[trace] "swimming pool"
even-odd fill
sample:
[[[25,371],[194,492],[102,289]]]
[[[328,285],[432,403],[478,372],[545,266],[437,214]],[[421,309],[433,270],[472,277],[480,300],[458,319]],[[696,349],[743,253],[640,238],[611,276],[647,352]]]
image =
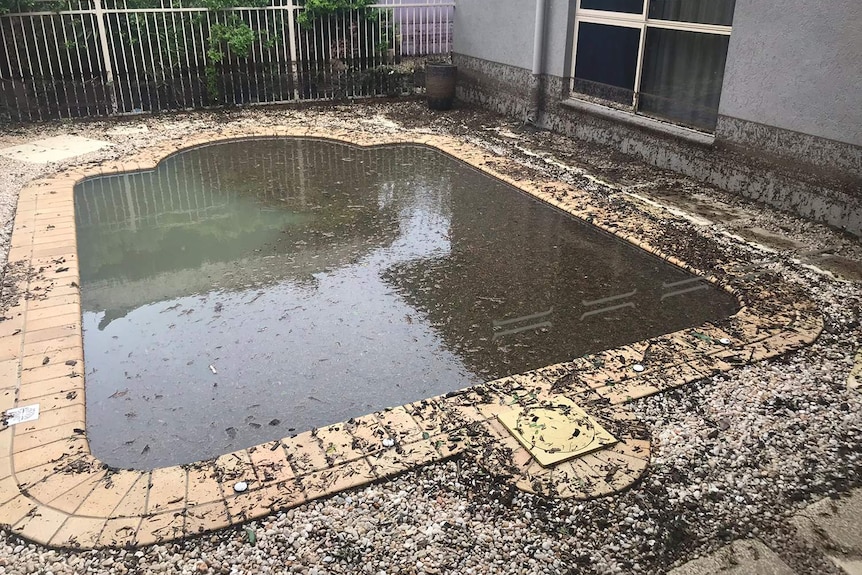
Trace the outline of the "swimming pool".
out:
[[[739,309],[735,298],[695,276],[431,148],[414,145],[362,148],[330,141],[296,138],[268,138],[218,143],[185,151],[163,160],[155,170],[85,179],[75,189],[86,373],[88,438],[94,455],[112,466],[144,469],[192,462],[365,414],[726,317]]]

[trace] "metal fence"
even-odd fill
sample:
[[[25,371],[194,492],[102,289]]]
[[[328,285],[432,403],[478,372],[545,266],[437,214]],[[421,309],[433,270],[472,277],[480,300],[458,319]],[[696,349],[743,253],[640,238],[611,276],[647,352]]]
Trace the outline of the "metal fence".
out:
[[[213,9],[207,0],[67,0],[61,8],[45,3],[51,10],[0,15],[0,120],[7,121],[127,114],[228,105],[242,105],[411,93],[416,87],[414,69],[426,56],[443,57],[451,54],[454,0],[382,0],[365,10],[339,13],[302,23],[303,0],[262,0],[262,6]]]

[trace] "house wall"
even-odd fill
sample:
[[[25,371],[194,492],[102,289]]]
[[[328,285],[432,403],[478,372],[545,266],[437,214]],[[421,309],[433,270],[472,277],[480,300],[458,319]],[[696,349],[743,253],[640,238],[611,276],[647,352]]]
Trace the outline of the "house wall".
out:
[[[727,190],[862,235],[862,145],[859,140],[862,123],[862,58],[857,57],[862,43],[862,1],[840,0],[830,4],[828,23],[802,23],[799,14],[804,0],[789,0],[791,6],[775,2],[779,18],[757,0],[738,0],[723,92],[715,136],[686,137],[685,130],[673,129],[642,117],[567,99],[571,73],[571,50],[575,0],[548,0],[546,61],[542,82],[543,110],[535,115],[534,80],[531,74],[536,3],[532,0],[495,0],[492,6],[485,0],[457,0],[453,59],[459,67],[458,98],[508,115],[528,119],[539,126],[615,148],[648,163],[694,177]],[[777,21],[777,32],[766,34],[764,22]],[[814,21],[822,14],[807,14]]]
[[[532,66],[533,23],[535,18],[535,2],[526,2],[522,0],[494,0],[493,5],[486,1],[478,0],[459,0],[456,9],[454,39],[454,51],[487,61],[499,63],[530,70]]]
[[[780,2],[764,2],[760,0],[737,0],[716,130],[716,139],[731,145],[736,145],[792,163],[802,162],[829,171],[862,179],[862,3],[858,0],[833,0],[825,9],[805,14],[813,8],[809,0],[787,0]]]
[[[535,0],[457,0],[454,42],[455,52],[492,62],[532,70],[536,4]],[[546,13],[547,36],[545,49],[546,55],[544,73],[562,77],[571,75],[567,66],[570,61],[567,39],[571,27],[569,23],[574,14],[574,0],[547,0]]]
[[[783,0],[779,3],[760,0],[737,0],[719,111],[722,115],[862,147],[862,2],[858,0],[833,0],[822,5],[808,0]]]

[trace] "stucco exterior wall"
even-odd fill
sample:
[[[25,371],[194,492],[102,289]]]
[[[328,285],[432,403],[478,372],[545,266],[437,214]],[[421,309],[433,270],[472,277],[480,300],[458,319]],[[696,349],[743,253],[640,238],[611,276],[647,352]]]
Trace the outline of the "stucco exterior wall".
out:
[[[457,0],[454,41],[454,52],[476,58],[532,71],[536,4],[535,0]],[[575,0],[547,0],[546,25],[546,55],[543,73],[562,77],[570,75],[569,36],[571,28],[570,21],[574,14]]]
[[[825,4],[808,0],[789,0],[766,2],[762,0],[737,0],[719,111],[722,115],[862,147],[862,2],[858,0],[833,0]]]
[[[480,0],[458,0],[455,15],[454,52],[493,62],[530,70],[532,66],[533,34],[536,8],[535,3],[523,0],[495,0],[491,2]]]
[[[667,130],[646,125],[652,120],[622,112],[610,116],[566,101],[571,73],[571,50],[575,0],[548,0],[545,60],[540,90],[532,76],[536,0],[457,0],[453,61],[459,66],[458,98],[516,117],[522,117],[536,125],[612,147],[657,166],[696,177],[720,187],[862,235],[862,7],[862,0],[837,0],[814,14],[815,3],[805,0],[765,3],[760,0],[738,0],[714,142],[694,147],[683,138],[667,137]],[[542,110],[535,110],[538,92]]]

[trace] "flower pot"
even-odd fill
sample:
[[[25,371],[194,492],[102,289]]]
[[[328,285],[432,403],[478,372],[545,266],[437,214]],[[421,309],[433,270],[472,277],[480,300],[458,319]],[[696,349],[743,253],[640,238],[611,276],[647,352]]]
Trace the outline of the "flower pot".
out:
[[[428,64],[426,67],[426,95],[429,108],[436,110],[448,110],[452,108],[454,102],[457,74],[457,66],[450,64]]]

